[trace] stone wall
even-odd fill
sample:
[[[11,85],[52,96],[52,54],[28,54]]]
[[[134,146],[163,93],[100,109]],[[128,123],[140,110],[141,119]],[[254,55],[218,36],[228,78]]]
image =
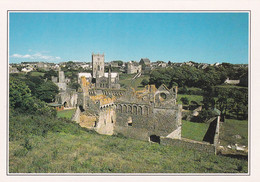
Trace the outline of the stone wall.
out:
[[[71,119],[71,120],[77,122],[75,123],[80,123],[80,110],[78,106],[77,108]]]
[[[114,134],[114,125],[116,121],[116,115],[115,110],[113,106],[109,106],[111,107],[106,107],[104,108],[99,112],[98,121],[94,129],[99,133],[101,134],[112,135]]]
[[[60,104],[62,104],[66,107],[75,107],[77,106],[78,96],[77,92],[76,91],[71,89],[67,89],[66,91],[62,91],[57,95],[55,100]]]
[[[190,149],[202,152],[212,153],[213,154],[215,153],[215,149],[214,145],[204,142],[200,142],[192,140],[186,139],[182,138],[184,139],[178,140],[180,139],[161,138],[160,141],[161,144],[164,145],[169,145],[173,146],[180,147],[187,149]]]
[[[132,138],[136,138],[138,139],[140,135],[142,140],[145,135],[145,140],[149,140],[149,136],[153,135],[160,136],[166,136],[170,135],[170,137],[175,138],[181,138],[181,106],[176,106],[175,108],[171,109],[155,108],[151,105],[143,105],[120,103],[122,104],[116,103],[117,108],[116,113],[117,117],[116,118],[116,132],[128,136],[130,135]],[[140,130],[143,134],[141,135],[139,134]]]
[[[131,63],[132,62],[128,63],[127,64],[127,74],[129,74],[140,73],[142,70],[142,66],[137,64]]]

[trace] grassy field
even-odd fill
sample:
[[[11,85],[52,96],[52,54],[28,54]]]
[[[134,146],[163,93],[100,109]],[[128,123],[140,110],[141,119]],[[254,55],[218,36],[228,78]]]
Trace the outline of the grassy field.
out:
[[[45,73],[39,72],[37,72],[33,71],[35,72],[30,72],[31,76],[44,76]]]
[[[203,123],[197,123],[184,120],[182,120],[182,137],[194,140],[201,141],[202,141],[204,136],[206,133],[209,126],[209,124]]]
[[[242,160],[200,152],[195,150],[188,150],[184,148],[173,146],[165,146],[154,143],[136,140],[118,136],[112,136],[100,135],[92,131],[82,128],[77,124],[65,118],[59,118],[37,115],[19,114],[15,113],[10,115],[9,124],[9,172],[12,173],[240,173],[238,172],[247,173],[248,161]]]
[[[145,80],[149,81],[149,75],[142,75],[138,78],[133,81],[132,84],[132,86],[131,84],[132,78],[137,74],[122,74],[121,76],[120,74],[120,79],[119,83],[125,88],[127,87],[125,86],[129,86],[131,85],[135,90],[140,90],[144,88],[141,83],[143,79],[147,79]]]
[[[177,98],[177,102],[181,104],[183,103],[179,100],[183,97],[186,97],[189,101],[190,104],[190,101],[195,101],[199,104],[203,104],[201,103],[203,99],[203,96],[197,95],[192,95],[182,94],[178,94]]]
[[[71,118],[75,111],[75,109],[69,109],[71,110],[67,110],[59,111],[57,113],[57,117],[62,118],[66,118],[71,119]]]
[[[235,144],[236,143],[242,145],[248,146],[248,121],[246,120],[239,120],[229,119],[225,119],[225,121],[222,125],[221,129],[221,133],[220,137],[221,145]],[[241,139],[236,139],[238,138],[234,137],[236,135],[240,135],[241,137]]]
[[[62,133],[57,133],[49,132],[47,136],[30,136],[28,140],[29,149],[26,149],[24,141],[13,141],[9,143],[9,172],[12,173],[239,173],[237,172],[247,173],[247,161],[209,154],[191,150],[186,150],[178,147],[164,146],[157,144],[130,139],[113,136],[100,135],[93,132],[88,132],[81,130],[78,134]]]

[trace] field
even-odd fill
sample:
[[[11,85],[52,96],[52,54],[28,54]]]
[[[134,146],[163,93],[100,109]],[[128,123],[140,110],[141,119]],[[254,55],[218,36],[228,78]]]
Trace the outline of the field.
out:
[[[9,165],[10,173],[228,173],[247,172],[247,161],[212,155],[191,150],[187,150],[179,148],[150,143],[131,139],[127,139],[113,136],[102,136],[95,133],[83,132],[77,135],[62,133],[49,133],[45,138],[36,136],[28,138],[32,149],[26,151],[20,141],[10,142],[10,161]]]
[[[57,113],[57,117],[62,118],[64,118],[71,119],[75,111],[75,109],[71,109],[69,110],[58,111]]]
[[[36,72],[34,71],[29,73],[31,74],[29,75],[34,76],[44,76],[45,73],[40,72]]]
[[[221,129],[221,133],[220,137],[221,145],[235,144],[236,143],[242,145],[248,146],[248,121],[246,120],[239,120],[229,119],[225,119],[225,121],[222,125]],[[241,137],[242,138],[238,139],[235,137],[234,136],[236,135],[240,135]]]
[[[124,74],[120,75],[120,82],[119,80],[120,85],[124,88],[126,88],[126,86],[130,86],[130,85],[136,90],[140,90],[144,88],[141,83],[143,79],[147,79],[145,80],[149,81],[149,76],[147,75],[142,75],[139,77],[132,82],[132,80],[132,78],[137,74]],[[131,81],[132,83],[131,85]]]
[[[189,104],[191,101],[195,101],[199,104],[202,104],[203,96],[197,95],[192,95],[182,94],[178,94],[177,97],[177,102],[180,104],[182,104],[181,100],[180,102],[181,98],[185,97],[189,100]]]
[[[184,120],[182,120],[182,137],[194,140],[201,141],[202,141],[204,136],[206,133],[209,126],[209,124],[203,123],[197,123]]]

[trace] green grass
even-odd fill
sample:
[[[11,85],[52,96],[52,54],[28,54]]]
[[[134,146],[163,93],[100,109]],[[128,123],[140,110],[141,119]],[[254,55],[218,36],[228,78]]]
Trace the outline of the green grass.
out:
[[[182,94],[178,94],[177,98],[177,102],[181,104],[183,103],[179,100],[183,97],[189,98],[188,99],[190,104],[191,101],[195,101],[199,104],[202,104],[203,96],[197,95],[192,95]]]
[[[39,72],[30,72],[31,76],[44,76],[45,73]]]
[[[209,124],[203,123],[197,123],[184,120],[182,120],[182,137],[194,140],[201,141],[202,141],[204,136],[206,133],[209,126]]]
[[[113,136],[100,135],[93,132],[89,132],[82,130],[80,134],[60,133],[49,132],[46,137],[38,136],[30,136],[27,143],[28,149],[25,148],[24,141],[15,141],[9,142],[9,172],[12,173],[236,173],[240,172],[247,173],[247,161],[230,158],[222,156],[216,156],[211,154],[169,146],[164,146],[157,144],[141,141]]]
[[[137,74],[121,74],[120,77],[120,82],[119,80],[120,85],[124,87],[125,89],[127,85],[128,86],[130,86],[131,85],[135,90],[140,90],[144,88],[141,83],[143,79],[145,79],[149,81],[149,77],[150,79],[149,75],[142,75],[138,78],[133,81],[132,84],[132,85],[131,84],[132,78]]]
[[[71,119],[71,118],[73,115],[75,111],[75,109],[69,109],[71,110],[67,110],[57,111],[57,117],[62,118],[66,118]]]
[[[175,146],[165,146],[118,136],[112,136],[100,135],[92,131],[82,128],[77,124],[65,118],[58,118],[39,115],[33,115],[14,113],[11,112],[9,117],[9,172],[12,173],[248,173],[248,162],[245,160],[241,160],[197,151]],[[190,125],[190,130],[197,130],[195,127]],[[184,129],[186,124],[192,124],[184,122]]]
[[[214,87],[219,88],[217,87],[222,88],[231,88],[229,89],[236,88],[240,88],[245,89],[249,87],[245,87],[236,85],[222,84],[224,85],[218,85]]]
[[[225,122],[223,122],[221,127],[220,134],[221,132],[220,137],[221,145],[235,144],[236,143],[242,145],[248,146],[248,121],[246,120],[239,120],[229,119],[225,119]],[[243,138],[240,139],[237,139],[233,136],[238,135],[239,135]]]

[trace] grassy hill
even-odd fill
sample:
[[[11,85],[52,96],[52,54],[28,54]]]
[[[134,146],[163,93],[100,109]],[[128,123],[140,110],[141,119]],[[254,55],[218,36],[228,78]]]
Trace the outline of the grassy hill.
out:
[[[247,173],[248,169],[248,163],[247,161],[204,153],[172,146],[167,146],[126,138],[119,136],[112,136],[100,135],[92,131],[87,130],[68,120],[55,118],[49,119],[42,116],[14,115],[10,117],[9,166],[9,172],[12,173],[242,173]]]

